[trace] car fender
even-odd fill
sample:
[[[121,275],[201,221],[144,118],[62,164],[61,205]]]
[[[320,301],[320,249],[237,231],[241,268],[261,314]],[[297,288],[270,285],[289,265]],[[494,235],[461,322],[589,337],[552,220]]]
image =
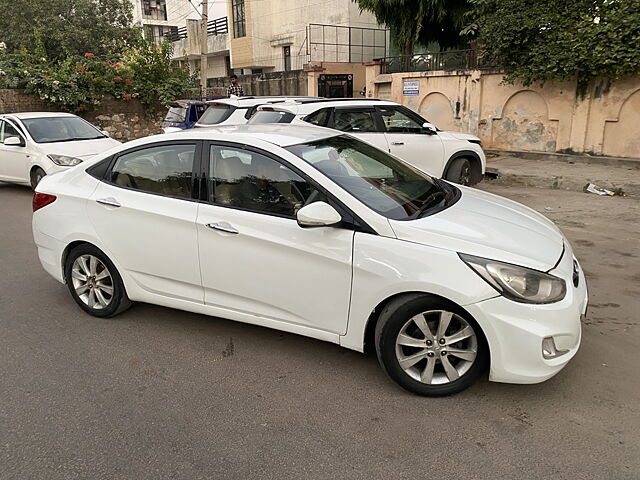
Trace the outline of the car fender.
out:
[[[454,160],[461,157],[470,158],[479,163],[481,170],[478,176],[476,171],[477,178],[474,178],[472,183],[474,184],[479,182],[484,174],[485,168],[485,163],[482,159],[480,155],[476,152],[472,150],[459,150],[450,155],[450,156],[446,163],[443,173],[442,178],[445,178],[447,175],[450,167]]]

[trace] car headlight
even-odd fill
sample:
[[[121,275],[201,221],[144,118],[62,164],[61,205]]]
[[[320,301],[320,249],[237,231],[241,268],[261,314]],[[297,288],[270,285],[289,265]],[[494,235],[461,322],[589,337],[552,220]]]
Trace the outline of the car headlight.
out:
[[[56,165],[63,166],[74,166],[79,164],[83,161],[80,158],[62,155],[50,154],[49,153],[48,158],[51,159]]]
[[[459,253],[459,257],[481,277],[502,295],[516,302],[538,304],[547,304],[562,300],[566,294],[566,285],[564,280],[546,273],[524,267]]]

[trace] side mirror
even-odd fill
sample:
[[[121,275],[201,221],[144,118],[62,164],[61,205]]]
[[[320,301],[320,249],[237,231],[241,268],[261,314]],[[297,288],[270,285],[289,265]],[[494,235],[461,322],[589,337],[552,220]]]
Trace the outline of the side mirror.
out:
[[[6,146],[24,146],[22,139],[16,136],[13,136],[5,138],[3,144]]]
[[[422,127],[425,132],[425,133],[432,134],[437,134],[437,130],[435,126],[432,124],[428,122],[424,122],[422,126]]]
[[[109,132],[105,130],[100,130],[101,133],[107,137],[110,137]]]
[[[335,208],[324,202],[318,202],[312,203],[301,208],[296,214],[298,225],[304,228],[333,226],[339,224],[342,220],[341,215],[337,212]]]

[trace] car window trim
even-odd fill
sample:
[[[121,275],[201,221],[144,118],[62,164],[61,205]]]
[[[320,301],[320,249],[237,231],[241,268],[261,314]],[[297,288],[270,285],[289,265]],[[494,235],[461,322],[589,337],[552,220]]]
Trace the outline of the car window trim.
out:
[[[159,142],[146,144],[134,147],[124,151],[119,152],[93,165],[85,170],[90,175],[102,182],[109,185],[131,191],[168,198],[199,203],[199,179],[197,173],[201,165],[202,159],[202,140],[170,140]],[[191,198],[181,197],[129,187],[117,184],[108,180],[111,176],[112,170],[118,160],[121,156],[139,151],[166,145],[194,145],[195,147],[191,176]],[[90,170],[94,169],[98,170],[98,166],[102,164],[103,161],[109,164],[101,177],[91,173]]]
[[[334,195],[308,175],[297,167],[285,159],[275,154],[250,145],[226,141],[207,140],[203,142],[203,147],[201,152],[202,160],[202,168],[203,182],[206,188],[201,188],[200,202],[209,205],[222,208],[226,208],[254,213],[268,216],[272,216],[296,221],[295,217],[268,212],[254,210],[241,207],[219,204],[209,201],[208,188],[208,181],[210,174],[209,168],[210,164],[209,159],[211,146],[228,147],[260,154],[277,162],[285,166],[298,175],[305,181],[325,195],[332,206],[337,209],[342,216],[347,218],[342,222],[354,231],[378,235],[377,232]]]

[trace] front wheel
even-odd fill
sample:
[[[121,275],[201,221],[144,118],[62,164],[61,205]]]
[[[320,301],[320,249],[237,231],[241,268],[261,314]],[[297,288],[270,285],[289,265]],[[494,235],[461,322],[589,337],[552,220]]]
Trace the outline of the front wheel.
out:
[[[37,168],[34,168],[30,175],[30,183],[33,190],[35,190],[37,186],[40,182],[46,175],[45,171],[41,168],[39,167],[35,167]]]
[[[74,300],[86,312],[97,317],[112,317],[131,307],[132,303],[127,296],[121,277],[112,262],[99,249],[92,245],[84,244],[73,249],[68,255],[65,265],[65,277],[68,288]]]
[[[376,327],[376,347],[379,360],[387,375],[406,390],[423,396],[445,396],[460,392],[473,384],[485,371],[488,358],[488,350],[484,336],[477,323],[465,312],[454,304],[430,295],[403,296],[391,303],[382,311]]]
[[[470,185],[471,179],[471,166],[470,162],[467,158],[462,157],[454,159],[447,172],[446,179],[447,180],[458,184],[467,186]]]

